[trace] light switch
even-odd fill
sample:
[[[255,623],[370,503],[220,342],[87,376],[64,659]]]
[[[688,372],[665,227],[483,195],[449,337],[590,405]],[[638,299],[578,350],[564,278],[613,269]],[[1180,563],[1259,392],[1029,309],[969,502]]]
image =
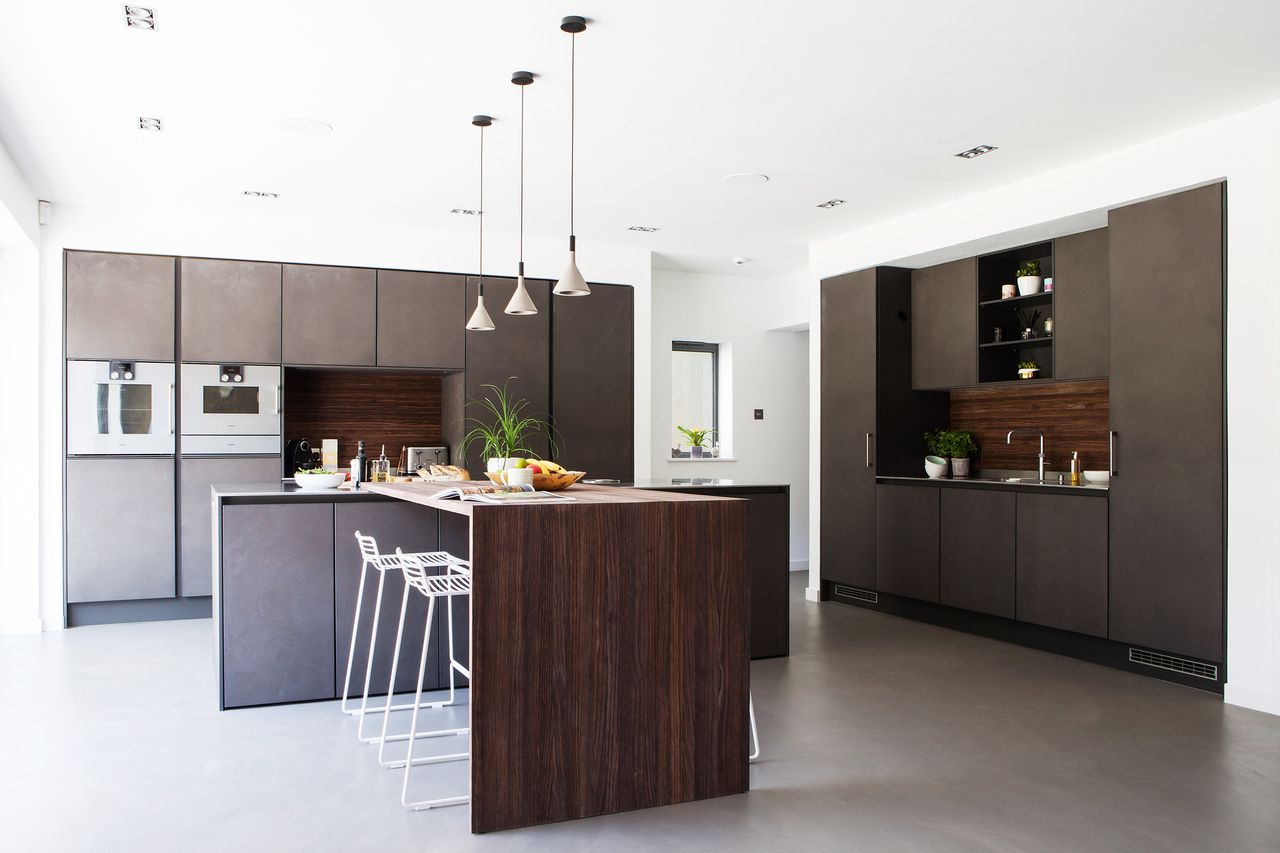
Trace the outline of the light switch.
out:
[[[764,420],[764,410],[759,408],[754,409],[754,420]]]

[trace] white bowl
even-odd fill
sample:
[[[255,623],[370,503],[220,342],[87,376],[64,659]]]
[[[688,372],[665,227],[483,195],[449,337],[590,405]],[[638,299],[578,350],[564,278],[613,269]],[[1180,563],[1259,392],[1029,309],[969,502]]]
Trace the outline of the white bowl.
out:
[[[1109,471],[1105,470],[1085,470],[1081,473],[1087,482],[1098,484],[1105,484],[1109,483]]]
[[[346,473],[320,474],[313,474],[302,472],[296,472],[294,476],[295,482],[300,489],[310,491],[335,489],[346,480]]]
[[[946,476],[948,471],[948,463],[940,457],[931,455],[925,457],[925,468],[927,475],[931,478],[942,478]]]

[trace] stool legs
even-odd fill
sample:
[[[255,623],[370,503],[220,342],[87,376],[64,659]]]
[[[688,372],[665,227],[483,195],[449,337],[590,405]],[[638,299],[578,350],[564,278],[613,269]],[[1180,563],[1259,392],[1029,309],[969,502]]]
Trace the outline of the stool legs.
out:
[[[749,755],[749,761],[753,761],[759,758],[761,753],[753,701],[753,696],[749,692],[749,715],[752,744],[752,751]]]
[[[418,737],[417,727],[426,661],[427,663],[430,630],[435,606],[435,597],[428,597],[427,631],[424,637],[419,667],[417,687],[412,713],[406,758],[404,762],[404,778],[402,786],[402,805],[417,810],[450,805],[469,803],[469,795],[422,800],[412,802],[408,801],[408,789],[412,767],[416,764],[433,764],[469,759],[469,752],[465,752],[414,759],[413,754],[415,743]]]
[[[347,664],[341,703],[340,707],[344,714],[357,714],[357,709],[347,707],[353,662],[359,626],[359,619],[361,611],[369,561],[362,559],[358,590]],[[380,576],[378,595],[378,604],[380,604],[382,588]],[[376,631],[377,621],[375,616],[374,630]],[[366,669],[366,688],[368,671]]]

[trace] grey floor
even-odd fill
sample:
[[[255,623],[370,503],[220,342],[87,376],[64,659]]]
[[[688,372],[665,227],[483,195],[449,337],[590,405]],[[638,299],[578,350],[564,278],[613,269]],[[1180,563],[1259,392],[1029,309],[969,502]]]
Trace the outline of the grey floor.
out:
[[[5,851],[512,850],[1219,851],[1280,850],[1280,718],[1227,706],[1214,696],[1080,662],[839,605],[806,603],[798,576],[793,589],[793,656],[752,666],[764,750],[748,795],[485,836],[470,836],[467,806],[407,814],[398,803],[400,775],[376,768],[371,748],[354,743],[351,721],[330,703],[218,713],[213,700],[211,626],[208,621],[93,627],[40,636],[0,637],[0,844]],[[444,795],[465,782],[465,764],[434,773],[414,795]]]

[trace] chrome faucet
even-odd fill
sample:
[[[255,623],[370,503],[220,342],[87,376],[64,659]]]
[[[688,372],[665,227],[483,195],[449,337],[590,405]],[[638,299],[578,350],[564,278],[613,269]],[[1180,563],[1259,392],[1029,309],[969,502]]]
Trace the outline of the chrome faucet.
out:
[[[1011,444],[1013,435],[1018,432],[1039,435],[1038,476],[1038,480],[1042,485],[1045,481],[1045,463],[1044,440],[1043,432],[1026,429],[1013,429],[1008,432],[1006,440],[1006,444]]]

